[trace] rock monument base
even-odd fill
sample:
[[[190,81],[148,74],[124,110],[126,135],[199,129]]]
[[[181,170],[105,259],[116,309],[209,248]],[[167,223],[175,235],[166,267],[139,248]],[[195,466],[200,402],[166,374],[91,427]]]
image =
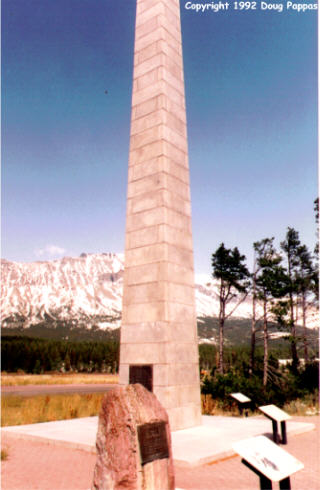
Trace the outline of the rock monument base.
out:
[[[106,394],[103,400],[99,420],[96,443],[97,451],[97,460],[94,472],[92,490],[175,490],[170,428],[167,414],[155,395],[139,384],[132,384],[125,387],[117,387]]]

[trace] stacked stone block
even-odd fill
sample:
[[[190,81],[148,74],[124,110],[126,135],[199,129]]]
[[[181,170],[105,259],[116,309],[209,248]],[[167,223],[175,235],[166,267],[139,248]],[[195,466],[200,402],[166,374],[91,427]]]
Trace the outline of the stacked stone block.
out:
[[[127,384],[129,380],[129,366],[151,364],[153,368],[153,391],[168,412],[172,430],[195,426],[201,423],[197,340],[194,285],[193,253],[187,139],[179,0],[137,0],[130,148],[128,182],[125,264],[120,357],[120,384]]]

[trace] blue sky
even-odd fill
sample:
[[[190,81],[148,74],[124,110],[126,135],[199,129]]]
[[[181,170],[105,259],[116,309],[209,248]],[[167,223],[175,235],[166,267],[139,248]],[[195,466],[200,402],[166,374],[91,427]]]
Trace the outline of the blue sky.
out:
[[[2,0],[2,258],[18,261],[31,261],[78,255],[82,252],[119,252],[124,250],[124,238],[134,35],[135,1],[128,0]],[[317,15],[315,11],[306,12],[234,11],[232,1],[228,11],[200,13],[185,9],[185,1],[181,0],[181,13],[188,126],[195,263],[196,273],[211,273],[210,257],[222,241],[229,247],[238,246],[252,264],[252,242],[274,235],[277,243],[284,238],[288,226],[296,227],[303,242],[313,249],[315,238],[313,201],[317,195]]]

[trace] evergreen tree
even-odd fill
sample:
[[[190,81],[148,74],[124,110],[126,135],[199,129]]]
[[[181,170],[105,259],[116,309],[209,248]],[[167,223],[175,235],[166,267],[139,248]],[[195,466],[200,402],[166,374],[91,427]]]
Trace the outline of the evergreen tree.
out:
[[[316,223],[319,223],[319,197],[317,197],[314,201],[314,205],[315,217]]]
[[[279,298],[285,294],[287,282],[284,268],[280,265],[282,260],[281,256],[276,251],[273,244],[274,240],[274,236],[273,238],[266,238],[258,242],[254,242],[254,249],[257,255],[257,271],[255,279],[255,293],[256,299],[262,301],[263,307],[263,327],[264,349],[263,380],[263,384],[265,387],[267,383],[269,354],[268,351],[268,319],[272,304],[273,298]]]
[[[291,333],[291,344],[292,366],[294,372],[297,372],[299,362],[297,350],[296,325],[294,313],[295,297],[296,299],[298,285],[296,279],[297,274],[296,273],[299,265],[298,252],[301,245],[298,232],[294,228],[288,227],[287,233],[284,241],[282,241],[280,245],[285,255],[287,266],[286,272],[288,281],[287,291],[288,299],[289,321],[289,325]]]
[[[248,279],[250,274],[244,262],[246,257],[241,254],[236,246],[233,250],[225,248],[223,242],[212,256],[213,277],[219,280],[219,300],[220,304],[219,313],[219,371],[222,375],[224,371],[223,357],[224,327],[226,319],[230,317],[239,305],[245,298],[247,294],[249,284]],[[240,299],[234,308],[228,314],[226,311],[227,304],[241,294]]]
[[[319,240],[320,236],[319,231],[319,197],[315,199],[314,203],[315,219],[317,226],[317,234],[316,232],[317,239],[316,244],[314,250],[314,269],[315,273],[313,287],[313,291],[315,295],[317,302],[319,302]]]
[[[251,336],[250,359],[250,365],[249,372],[251,376],[254,372],[255,366],[255,358],[256,336],[256,299],[257,301],[256,292],[256,287],[257,267],[256,252],[254,249],[254,261],[252,279],[252,309],[251,332]]]
[[[318,273],[313,263],[311,253],[304,244],[297,249],[297,266],[294,272],[298,298],[300,301],[302,312],[302,323],[304,331],[304,354],[305,362],[309,361],[307,337],[306,317],[307,311],[309,306],[315,302],[311,300],[313,295],[318,289]]]

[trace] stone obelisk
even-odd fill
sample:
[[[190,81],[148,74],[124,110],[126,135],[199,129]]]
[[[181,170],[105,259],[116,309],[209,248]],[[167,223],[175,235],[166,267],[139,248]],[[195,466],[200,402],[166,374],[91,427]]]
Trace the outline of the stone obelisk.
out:
[[[153,391],[168,413],[172,431],[201,424],[200,392],[195,304],[193,257],[186,118],[179,0],[137,0],[131,127],[128,186],[125,263],[120,354],[120,384],[140,382]]]

